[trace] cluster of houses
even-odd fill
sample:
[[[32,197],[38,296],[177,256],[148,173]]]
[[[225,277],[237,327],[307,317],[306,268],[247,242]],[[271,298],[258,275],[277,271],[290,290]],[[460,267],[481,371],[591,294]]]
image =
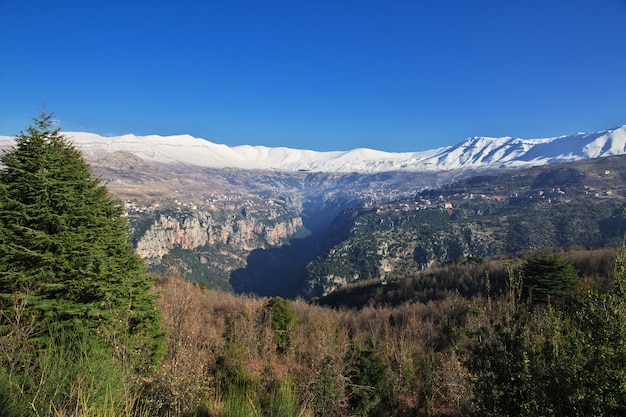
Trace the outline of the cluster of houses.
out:
[[[174,209],[180,211],[185,209],[194,211],[200,208],[207,211],[226,210],[235,210],[241,208],[253,208],[264,209],[270,207],[278,207],[285,204],[279,200],[265,197],[249,195],[236,195],[216,194],[198,195],[190,192],[187,198],[179,197],[175,197],[165,200],[160,203],[152,201],[148,203],[131,200],[127,200],[123,201],[126,215],[134,214],[153,213],[159,210],[168,209]],[[181,190],[175,190],[175,194],[182,194]]]
[[[607,170],[597,176],[603,180],[593,185],[587,185],[564,189],[558,188],[532,189],[527,186],[513,192],[496,189],[490,193],[455,192],[448,195],[418,195],[412,200],[406,200],[406,190],[385,189],[385,187],[365,188],[355,187],[353,191],[349,187],[341,190],[343,195],[352,196],[355,200],[368,201],[363,208],[375,210],[379,213],[392,212],[403,212],[432,209],[453,210],[462,205],[465,200],[478,199],[503,202],[509,199],[530,199],[546,204],[551,204],[557,202],[568,202],[575,197],[592,197],[597,198],[610,197],[617,192],[608,185],[604,186],[597,185],[613,175],[611,171]],[[248,194],[196,193],[180,189],[174,191],[174,195],[157,203],[153,201],[147,202],[142,202],[131,200],[124,201],[125,210],[127,214],[151,213],[163,209],[194,210],[201,209],[210,211],[223,210],[234,210],[243,208],[262,210],[273,207],[284,206],[287,201],[283,198],[277,198]]]
[[[445,197],[441,195],[435,200],[427,199],[419,197],[412,201],[391,202],[382,204],[376,206],[376,213],[383,213],[394,211],[397,212],[403,211],[404,212],[431,209],[454,209],[452,196]],[[373,208],[373,206],[368,207],[366,204],[365,208]]]
[[[372,201],[363,206],[367,209],[376,209],[376,213],[399,212],[404,212],[430,209],[451,210],[462,204],[464,200],[480,199],[485,200],[498,201],[502,202],[508,199],[525,199],[536,200],[543,203],[571,202],[573,197],[592,197],[596,198],[609,197],[615,195],[615,190],[585,185],[580,189],[572,189],[567,191],[557,187],[540,190],[530,190],[530,187],[507,194],[496,194],[490,195],[483,193],[478,194],[472,193],[454,193],[450,195],[440,195],[436,198],[425,198],[418,196],[412,201],[405,200],[378,204]],[[611,174],[608,170],[606,175]]]

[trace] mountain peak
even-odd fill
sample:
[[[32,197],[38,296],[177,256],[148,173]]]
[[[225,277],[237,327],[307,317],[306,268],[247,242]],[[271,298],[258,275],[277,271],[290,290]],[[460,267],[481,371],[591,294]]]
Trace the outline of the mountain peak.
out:
[[[138,136],[131,134],[112,137],[106,137],[86,132],[65,132],[66,136],[83,152],[87,160],[102,158],[115,152],[125,152],[149,161],[185,164],[214,168],[230,168],[293,171],[346,172],[426,171],[472,168],[516,167],[538,165],[615,155],[626,153],[626,125],[614,129],[548,138],[530,139],[513,138],[508,136],[498,138],[478,136],[472,137],[456,145],[426,151],[394,153],[364,148],[342,151],[322,152],[281,147],[274,148],[246,145],[231,147],[188,135],[161,136],[157,135]],[[9,146],[14,138],[0,137],[0,147]]]

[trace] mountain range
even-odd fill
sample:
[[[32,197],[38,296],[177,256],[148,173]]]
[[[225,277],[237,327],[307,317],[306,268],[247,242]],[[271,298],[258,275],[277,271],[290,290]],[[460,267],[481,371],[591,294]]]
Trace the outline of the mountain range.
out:
[[[387,279],[464,257],[482,257],[547,247],[603,247],[618,244],[626,226],[621,215],[626,199],[626,126],[603,131],[540,139],[474,137],[454,146],[421,152],[392,153],[366,149],[330,152],[256,146],[225,146],[189,136],[134,136],[104,137],[90,133],[62,132],[82,151],[94,174],[104,181],[112,195],[124,204],[135,250],[143,258],[149,270],[162,275],[175,275],[229,291],[290,298],[298,296],[312,297],[327,294],[350,283],[367,279]],[[14,138],[0,136],[0,149],[10,147]]]
[[[445,170],[534,166],[622,154],[626,152],[626,125],[617,128],[597,132],[536,139],[525,139],[509,137],[472,137],[456,145],[418,152],[391,153],[364,148],[345,151],[322,152],[289,148],[242,145],[231,147],[188,135],[164,136],[153,135],[145,136],[127,135],[111,137],[106,137],[91,133],[79,132],[69,132],[65,133],[84,154],[87,160],[98,159],[114,152],[132,153],[143,160],[162,163],[180,163],[209,168],[228,168],[287,171],[344,172],[435,171]],[[11,144],[12,138],[0,136],[0,148]]]

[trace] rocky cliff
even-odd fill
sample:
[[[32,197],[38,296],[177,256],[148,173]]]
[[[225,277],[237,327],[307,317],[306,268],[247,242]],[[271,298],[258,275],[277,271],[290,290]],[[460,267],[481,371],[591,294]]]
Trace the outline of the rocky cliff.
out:
[[[264,249],[286,243],[292,237],[301,233],[303,226],[301,217],[297,216],[292,217],[272,211],[246,216],[234,213],[213,213],[206,211],[194,211],[189,213],[179,214],[158,214],[156,220],[144,234],[137,240],[136,251],[143,258],[152,262],[159,260],[176,246],[186,250],[193,250],[208,244],[222,244],[230,246],[235,250],[250,251],[257,249]]]
[[[260,211],[242,210],[214,211],[192,210],[145,213],[135,213],[130,220],[134,224],[136,252],[146,261],[151,271],[182,274],[193,280],[206,283],[223,288],[230,288],[229,275],[232,270],[245,267],[247,257],[252,250],[273,248],[288,243],[291,238],[302,236],[306,233],[299,213],[293,210],[281,209],[271,209]]]

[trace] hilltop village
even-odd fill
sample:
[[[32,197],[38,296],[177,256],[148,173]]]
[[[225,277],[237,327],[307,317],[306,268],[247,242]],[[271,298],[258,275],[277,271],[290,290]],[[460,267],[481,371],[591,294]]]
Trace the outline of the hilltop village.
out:
[[[592,184],[570,184],[566,186],[538,188],[531,185],[526,185],[519,187],[500,185],[482,188],[484,190],[464,191],[454,185],[440,189],[422,191],[413,198],[377,204],[371,201],[363,205],[364,209],[375,209],[377,213],[404,212],[430,209],[451,210],[463,207],[466,202],[473,200],[482,200],[512,204],[521,203],[533,203],[541,207],[547,207],[555,203],[568,203],[585,198],[609,198],[624,194],[624,188],[619,180],[615,178],[612,170],[606,170],[595,178]]]

